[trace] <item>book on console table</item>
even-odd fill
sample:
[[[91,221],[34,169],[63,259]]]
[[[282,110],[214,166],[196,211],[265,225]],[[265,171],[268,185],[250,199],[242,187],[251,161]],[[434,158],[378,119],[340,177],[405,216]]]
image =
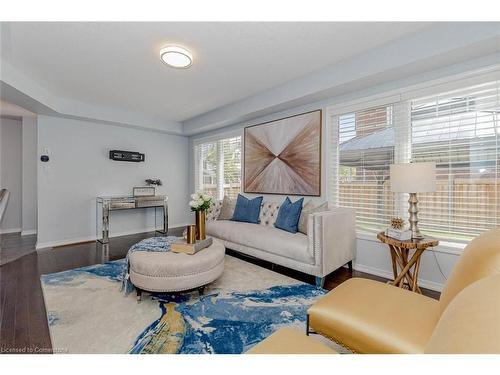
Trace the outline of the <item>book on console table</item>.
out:
[[[411,240],[412,236],[412,233],[410,229],[399,229],[390,228],[386,229],[386,235],[389,237],[399,240],[403,241],[407,240]]]
[[[171,252],[182,253],[192,255],[203,249],[212,245],[213,240],[212,237],[208,237],[204,240],[198,240],[193,244],[188,244],[184,238],[176,242],[171,245]]]

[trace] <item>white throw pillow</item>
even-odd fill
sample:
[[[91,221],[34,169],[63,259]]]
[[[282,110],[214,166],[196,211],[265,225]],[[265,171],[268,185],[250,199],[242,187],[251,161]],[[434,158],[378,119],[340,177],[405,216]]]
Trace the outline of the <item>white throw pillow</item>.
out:
[[[235,200],[231,200],[228,196],[224,196],[219,215],[217,219],[218,220],[231,220],[233,216],[235,208],[236,203]]]
[[[298,231],[302,233],[307,235],[308,222],[308,218],[310,214],[318,212],[323,212],[328,210],[328,204],[329,203],[325,202],[317,206],[316,207],[312,201],[308,201],[304,206],[302,210],[298,225]]]

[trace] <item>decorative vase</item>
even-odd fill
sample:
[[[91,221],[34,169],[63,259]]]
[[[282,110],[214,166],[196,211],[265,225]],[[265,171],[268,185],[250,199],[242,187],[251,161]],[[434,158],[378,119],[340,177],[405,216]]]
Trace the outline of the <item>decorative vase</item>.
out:
[[[206,239],[205,224],[205,211],[203,210],[199,210],[198,212],[197,210],[195,214],[196,218],[196,230],[197,228],[196,235],[196,239],[198,240],[202,240]]]

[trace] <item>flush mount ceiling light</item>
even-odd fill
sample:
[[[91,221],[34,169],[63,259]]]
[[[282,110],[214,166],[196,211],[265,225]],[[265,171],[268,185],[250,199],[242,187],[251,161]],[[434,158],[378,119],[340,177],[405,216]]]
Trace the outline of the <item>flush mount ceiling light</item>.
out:
[[[191,66],[193,62],[193,57],[190,51],[182,47],[178,46],[172,46],[166,46],[160,50],[160,57],[163,62],[167,65],[176,68],[187,68]]]

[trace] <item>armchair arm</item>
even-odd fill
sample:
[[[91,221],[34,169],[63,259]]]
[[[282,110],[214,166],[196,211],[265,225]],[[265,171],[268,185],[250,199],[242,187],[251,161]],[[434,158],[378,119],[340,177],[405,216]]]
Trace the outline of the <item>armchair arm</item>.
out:
[[[321,276],[322,278],[355,258],[356,248],[355,213],[355,209],[343,208],[334,208],[328,211],[311,214],[308,220],[308,233],[312,233],[312,239],[309,234],[310,247],[312,248],[316,264],[321,266]]]

